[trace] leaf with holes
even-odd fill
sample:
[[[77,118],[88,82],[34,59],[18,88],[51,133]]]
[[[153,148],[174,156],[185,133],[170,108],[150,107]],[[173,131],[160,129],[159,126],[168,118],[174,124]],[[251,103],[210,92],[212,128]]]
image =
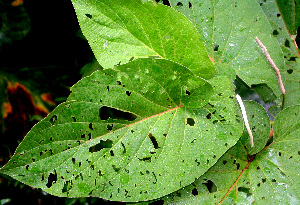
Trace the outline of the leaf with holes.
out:
[[[213,66],[207,55],[199,34],[190,21],[181,14],[169,7],[149,1],[143,2],[140,0],[119,0],[115,1],[107,0],[72,0],[82,31],[89,43],[99,63],[105,68],[110,68],[114,66],[126,63],[137,58],[146,58],[148,57],[169,59],[187,67],[199,76],[208,79],[214,76],[215,71]]]
[[[269,204],[298,204],[300,200],[300,194],[299,189],[300,181],[298,164],[300,157],[299,144],[300,122],[300,106],[292,106],[282,111],[277,117],[274,123],[274,142],[255,155],[249,155],[242,138],[238,143],[219,159],[219,161],[206,173],[190,185],[176,192],[161,199],[167,204],[169,203],[184,204],[214,204],[218,203],[227,204],[242,204],[246,203]]]
[[[236,104],[232,81],[224,77],[212,78],[208,82],[197,76],[187,68],[171,61],[160,59],[138,59],[129,63],[110,69],[95,72],[90,76],[83,79],[73,86],[67,102],[58,106],[54,111],[31,130],[17,149],[15,154],[10,161],[1,171],[31,186],[40,188],[45,191],[57,196],[78,197],[96,196],[111,200],[122,201],[140,201],[154,199],[170,193],[190,184],[197,178],[206,172],[240,137],[242,130],[242,124]]]
[[[286,92],[285,99],[285,107],[300,104],[300,70],[299,55],[298,48],[294,45],[296,45],[295,38],[290,35],[294,33],[290,28],[296,25],[283,21],[282,17],[286,15],[279,11],[278,6],[274,2],[270,0],[264,1],[260,0],[259,3],[261,7],[266,14],[267,18],[268,18],[273,30],[272,35],[276,37],[280,45],[284,55],[285,65],[285,69],[281,73]],[[290,12],[293,10],[293,6],[290,8]],[[277,1],[278,4],[282,4],[282,2]],[[292,4],[286,4],[286,6],[290,6]],[[290,15],[295,15],[291,12]]]
[[[273,70],[269,64],[260,48],[255,41],[256,36],[264,43],[277,66],[282,72],[284,69],[284,63],[282,51],[277,40],[272,35],[273,31],[268,18],[257,2],[252,0],[235,1],[219,0],[221,1],[191,0],[170,0],[172,7],[179,11],[189,18],[192,23],[194,24],[204,40],[204,43],[209,56],[213,59],[216,65],[217,73],[235,78],[233,71],[244,81],[249,85],[258,84],[267,84],[278,97],[281,93],[276,80],[276,76]]]
[[[280,16],[282,16],[282,18],[284,21],[291,35],[292,35],[296,36],[297,32],[297,29],[300,25],[300,1],[298,0],[285,0],[281,1],[276,1],[277,4],[280,11],[281,12],[277,14]]]

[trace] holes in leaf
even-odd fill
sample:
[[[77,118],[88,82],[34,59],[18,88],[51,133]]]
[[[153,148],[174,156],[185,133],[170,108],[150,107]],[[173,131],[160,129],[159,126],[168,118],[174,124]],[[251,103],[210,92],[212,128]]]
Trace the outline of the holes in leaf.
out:
[[[85,138],[85,134],[83,134],[82,133],[81,138]]]
[[[104,106],[99,109],[99,116],[101,120],[106,120],[110,118],[112,119],[125,120],[132,121],[136,119],[137,117],[137,116],[131,113],[118,110],[114,108]]]
[[[29,165],[27,165],[25,167],[27,171],[29,169]]]
[[[211,113],[209,113],[206,117],[207,119],[211,119]]]
[[[189,2],[189,8],[193,7],[192,6],[191,2]]]
[[[293,69],[288,69],[287,72],[288,74],[292,74],[293,73]]]
[[[89,148],[89,152],[91,153],[100,151],[105,148],[111,148],[113,143],[111,140],[107,139],[106,141],[100,140],[100,143],[97,144]]]
[[[205,183],[201,183],[206,186],[209,192],[212,193],[217,191],[217,185],[216,187],[215,183],[210,180],[209,180]]]
[[[223,165],[226,165],[227,163],[227,161],[225,160],[223,160]]]
[[[274,30],[272,34],[275,36],[279,34],[280,33],[276,30]]]
[[[76,159],[74,158],[72,158],[72,163],[75,164],[76,163]]]
[[[73,121],[76,122],[76,118],[74,117],[72,117]]]
[[[285,42],[285,46],[289,48],[290,47],[290,43],[288,39],[286,39]]]
[[[281,156],[281,152],[278,152],[278,155]]]
[[[53,115],[50,119],[50,123],[53,125],[55,122],[56,120],[57,122],[57,115]]]
[[[88,140],[91,140],[92,138],[92,134],[90,132],[88,135]]]
[[[277,17],[280,17],[282,15],[279,13],[277,13]]]
[[[70,191],[72,187],[72,181],[70,180],[71,181],[66,181],[66,183],[64,183],[64,186],[62,190],[62,193],[65,193]]]
[[[109,91],[109,86],[107,86],[107,91]]]
[[[113,124],[108,124],[107,126],[107,130],[111,131],[113,127]]]
[[[196,196],[198,195],[198,191],[195,187],[192,191],[192,193],[195,197]]]
[[[182,7],[184,5],[180,2],[179,2],[175,5],[178,7]]]
[[[218,51],[219,47],[219,45],[215,44],[214,47],[214,51]]]
[[[164,137],[167,137],[167,134],[163,134]],[[298,154],[299,152],[300,152],[299,150]],[[299,154],[299,155],[300,155],[300,154]]]
[[[148,136],[150,139],[155,149],[161,148],[158,146],[158,144],[156,138],[150,133],[149,132]]]
[[[190,95],[190,91],[186,90],[186,95]]]
[[[270,181],[275,182],[276,182],[276,179],[273,179]]]
[[[93,130],[93,124],[91,123],[89,123],[89,129]]]
[[[139,158],[140,161],[151,162],[151,157],[145,157],[141,159]]]
[[[251,196],[253,194],[251,193],[250,192],[250,188],[243,187],[239,187],[238,190],[239,192],[243,192],[246,193],[247,197]]]
[[[104,174],[101,173],[101,170],[99,170],[98,173],[99,176],[103,176]]]
[[[193,118],[187,118],[187,125],[192,126],[196,125],[195,124],[195,122]]]
[[[54,175],[53,173],[50,173],[49,177],[48,175],[48,181],[46,185],[49,189],[55,182],[56,184],[57,178],[57,174],[55,169],[54,171]]]
[[[110,155],[113,156],[114,156],[114,154],[113,150],[110,150]]]
[[[127,153],[126,152],[126,148],[123,142],[121,142],[121,144],[123,148],[123,154]]]
[[[263,178],[262,181],[264,184],[266,182],[266,178]]]
[[[115,172],[119,172],[121,168],[116,167],[116,165],[112,165],[112,169],[113,168]]]
[[[129,96],[131,95],[131,92],[130,91],[126,91],[126,95]]]
[[[291,57],[287,60],[290,61],[296,61],[296,57]]]
[[[215,120],[214,119],[213,124],[215,124],[219,121],[217,120]]]
[[[90,19],[92,18],[92,15],[90,14],[86,14],[84,15]]]

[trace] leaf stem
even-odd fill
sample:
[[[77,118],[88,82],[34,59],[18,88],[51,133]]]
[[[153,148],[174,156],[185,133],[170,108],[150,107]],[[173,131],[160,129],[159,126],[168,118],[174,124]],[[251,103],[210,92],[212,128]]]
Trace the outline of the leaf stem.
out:
[[[243,102],[241,98],[238,94],[236,94],[236,98],[240,106],[242,113],[242,114],[244,121],[246,127],[249,134],[250,138],[251,147],[254,147],[254,144],[252,132],[250,128],[246,112]]]
[[[276,74],[277,79],[278,83],[280,89],[282,94],[283,94],[282,106],[282,110],[284,106],[285,93],[285,89],[283,84],[282,81],[280,72],[276,65],[272,59],[263,43],[257,38],[259,37],[255,37],[255,39],[258,44],[261,48],[269,63],[272,67]]]

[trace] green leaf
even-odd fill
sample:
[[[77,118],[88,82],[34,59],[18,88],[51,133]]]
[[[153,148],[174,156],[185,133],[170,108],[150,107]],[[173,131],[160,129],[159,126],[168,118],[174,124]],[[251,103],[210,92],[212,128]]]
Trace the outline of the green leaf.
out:
[[[279,11],[277,6],[274,1],[268,0],[266,1],[260,0],[259,3],[261,7],[265,13],[272,27],[273,31],[272,35],[276,37],[280,45],[284,55],[285,63],[285,69],[281,73],[286,92],[285,99],[285,107],[288,107],[294,105],[300,104],[300,85],[299,81],[300,77],[299,72],[300,74],[299,52],[295,45],[295,40],[290,34],[289,30],[289,26],[284,22],[282,18],[284,14]],[[278,5],[286,1],[277,1]],[[293,11],[289,13],[293,16]],[[279,100],[282,101],[282,98]]]
[[[117,201],[141,201],[154,199],[168,194],[188,185],[208,170],[240,137],[242,130],[242,124],[236,104],[232,81],[225,77],[212,78],[208,82],[197,76],[187,68],[171,61],[160,59],[138,59],[129,63],[110,69],[96,71],[91,76],[84,78],[72,87],[72,92],[67,102],[60,105],[29,132],[8,164],[0,171],[24,183],[43,190],[53,195],[69,197],[81,197],[94,196]],[[207,93],[199,93],[198,89],[204,92],[204,87]],[[210,88],[209,83],[215,85]]]
[[[250,157],[241,140],[237,144],[221,157],[215,165],[206,173],[190,185],[174,193],[162,198],[166,204],[170,203],[183,204],[210,204],[223,202],[221,204],[242,204],[246,203],[269,204],[298,204],[300,200],[300,194],[299,189],[300,181],[298,164],[300,157],[299,147],[300,147],[299,139],[300,123],[300,105],[287,108],[280,113],[275,120],[274,125],[274,142],[257,154]]]
[[[221,0],[217,1],[195,0],[170,0],[172,7],[179,11],[189,18],[201,35],[204,40],[204,44],[209,55],[214,61],[224,65],[228,72],[224,72],[223,67],[219,65],[216,69],[222,68],[219,72],[223,75],[225,74],[233,79],[232,70],[234,70],[239,77],[249,85],[266,83],[272,89],[276,96],[281,95],[276,79],[276,75],[266,59],[260,48],[255,41],[256,36],[262,41],[267,48],[272,58],[280,70],[284,70],[283,54],[277,41],[272,34],[273,31],[265,14],[257,2],[252,0],[234,1]]]
[[[245,128],[241,138],[242,145],[244,143],[244,147],[249,155],[253,155],[259,152],[264,148],[267,143],[270,133],[271,128],[270,123],[270,121],[265,109],[259,104],[253,101],[243,101],[247,114],[247,118],[253,135],[254,147],[251,147],[249,136],[249,135],[246,129]]]
[[[288,29],[291,35],[296,35],[297,33],[297,29],[300,25],[300,9],[299,4],[300,6],[300,1],[298,0],[282,0],[278,1],[278,0],[276,2],[280,11],[280,15],[284,21],[286,26]]]
[[[203,43],[200,39],[200,35],[188,19],[173,9],[163,5],[147,1],[143,3],[141,0],[119,0],[115,1],[107,0],[72,0],[81,28],[89,43],[99,63],[105,68],[110,68],[116,65],[127,63],[133,59],[140,58],[155,57],[169,59],[187,67],[197,75],[206,79],[213,77],[215,71],[213,66],[206,53]]]

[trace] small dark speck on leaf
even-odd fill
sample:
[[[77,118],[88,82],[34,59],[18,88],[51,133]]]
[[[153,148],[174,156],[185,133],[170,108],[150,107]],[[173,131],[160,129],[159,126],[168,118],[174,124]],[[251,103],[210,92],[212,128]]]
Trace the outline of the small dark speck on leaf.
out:
[[[218,51],[219,45],[215,44],[217,45],[214,45],[214,51]]]
[[[186,95],[190,95],[190,91],[186,90]]]
[[[287,72],[288,74],[292,74],[293,73],[293,69],[288,69]]]
[[[285,46],[289,48],[290,47],[290,43],[288,39],[286,39],[285,42]]]
[[[148,135],[155,149],[161,148],[158,146],[158,143],[155,137],[150,133]]]
[[[126,95],[129,96],[131,95],[131,92],[130,91],[126,91]]]
[[[90,20],[92,17],[92,15],[90,14],[85,14],[87,18],[88,17]]]
[[[195,124],[195,122],[193,118],[187,118],[187,124],[190,126],[194,126]]]
[[[198,195],[198,191],[195,187],[192,191],[192,193],[194,196]]]
[[[280,33],[276,30],[274,30],[272,34],[275,36],[276,36]]]
[[[113,168],[115,172],[121,171],[119,170],[122,168],[117,168],[116,165],[112,165]]]
[[[184,5],[180,2],[179,1],[176,5],[176,6],[181,7]]]

